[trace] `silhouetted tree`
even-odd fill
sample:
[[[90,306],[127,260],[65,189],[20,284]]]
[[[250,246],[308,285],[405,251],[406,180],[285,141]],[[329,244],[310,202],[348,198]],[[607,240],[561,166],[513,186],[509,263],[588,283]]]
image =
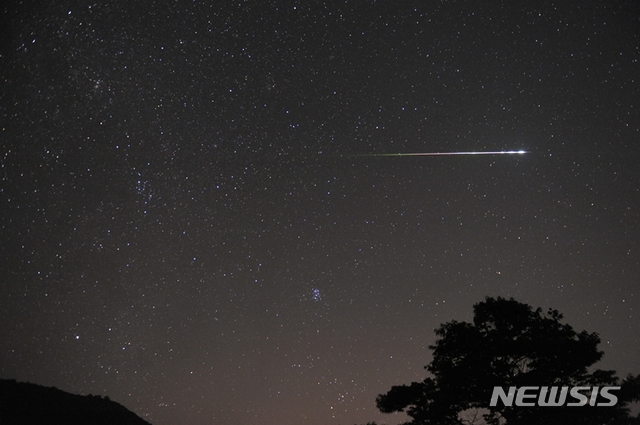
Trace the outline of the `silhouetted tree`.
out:
[[[418,425],[457,425],[477,423],[518,425],[615,424],[633,423],[626,406],[633,401],[638,401],[640,390],[640,376],[629,377],[620,383],[614,371],[596,370],[590,373],[587,369],[602,358],[604,352],[597,350],[600,339],[596,333],[576,332],[570,325],[560,323],[563,316],[556,310],[543,311],[511,299],[486,297],[485,301],[474,305],[474,323],[453,321],[442,324],[436,331],[437,343],[429,347],[433,352],[433,360],[426,368],[431,375],[421,382],[392,387],[390,391],[377,397],[377,407],[384,413],[405,411],[413,420],[407,424]],[[614,393],[618,398],[617,406],[549,407],[507,407],[500,403],[493,407],[489,406],[494,387],[553,386],[618,386],[623,387]],[[471,409],[475,414],[462,416]]]

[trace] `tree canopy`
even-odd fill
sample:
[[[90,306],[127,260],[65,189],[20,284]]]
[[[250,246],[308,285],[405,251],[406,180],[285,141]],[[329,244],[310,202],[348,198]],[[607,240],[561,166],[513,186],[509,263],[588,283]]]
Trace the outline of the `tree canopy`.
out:
[[[430,375],[421,382],[414,382],[409,385],[393,386],[390,391],[377,397],[376,404],[381,413],[406,412],[412,419],[407,425],[457,425],[475,423],[522,425],[549,425],[573,423],[588,424],[630,424],[628,403],[640,400],[640,375],[620,380],[614,371],[597,369],[590,372],[590,367],[603,358],[603,352],[598,349],[600,339],[597,334],[585,331],[577,332],[570,325],[562,323],[563,315],[556,310],[543,311],[512,299],[488,298],[474,306],[473,323],[453,321],[442,324],[436,331],[436,344],[429,347],[433,352],[433,360],[426,368]],[[592,406],[572,407],[564,405],[554,407],[489,405],[494,387],[522,387],[527,386],[588,387],[621,386],[615,393],[618,399],[616,406]],[[476,413],[473,420],[463,414],[470,411]]]

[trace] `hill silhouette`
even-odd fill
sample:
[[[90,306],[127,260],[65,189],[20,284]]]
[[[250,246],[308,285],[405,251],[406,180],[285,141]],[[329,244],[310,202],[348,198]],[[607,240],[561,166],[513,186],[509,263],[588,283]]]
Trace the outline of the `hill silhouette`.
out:
[[[5,425],[144,425],[151,425],[123,406],[105,397],[89,395],[83,396],[68,393],[53,387],[46,387],[29,383],[21,383],[14,380],[0,380],[0,424]]]

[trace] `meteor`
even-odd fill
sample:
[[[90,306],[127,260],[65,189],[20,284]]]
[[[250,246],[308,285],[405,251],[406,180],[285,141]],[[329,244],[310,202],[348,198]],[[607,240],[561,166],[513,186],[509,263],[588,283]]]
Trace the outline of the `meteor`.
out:
[[[473,151],[451,152],[428,152],[406,153],[395,153],[379,154],[375,154],[363,155],[366,156],[389,157],[416,156],[444,156],[467,155],[508,155],[525,154],[529,152],[524,150],[519,150],[515,151],[511,151]]]

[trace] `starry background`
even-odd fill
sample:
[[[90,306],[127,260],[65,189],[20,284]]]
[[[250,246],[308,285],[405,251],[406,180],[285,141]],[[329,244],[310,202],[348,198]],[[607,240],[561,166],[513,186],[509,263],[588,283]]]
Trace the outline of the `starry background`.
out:
[[[640,144],[640,7],[636,1],[461,1],[397,2],[181,1],[109,2],[68,1],[4,5],[1,18],[0,187],[0,376],[52,386],[75,393],[108,395],[154,424],[354,424],[373,420],[395,424],[406,417],[378,414],[374,398],[394,385],[424,379],[435,329],[441,322],[471,319],[472,305],[489,296],[513,297],[536,307],[559,309],[576,329],[599,332],[605,356],[599,367],[616,369],[620,376],[640,372],[640,261]],[[527,149],[526,155],[431,157],[375,157],[367,154],[406,152],[491,151]]]

